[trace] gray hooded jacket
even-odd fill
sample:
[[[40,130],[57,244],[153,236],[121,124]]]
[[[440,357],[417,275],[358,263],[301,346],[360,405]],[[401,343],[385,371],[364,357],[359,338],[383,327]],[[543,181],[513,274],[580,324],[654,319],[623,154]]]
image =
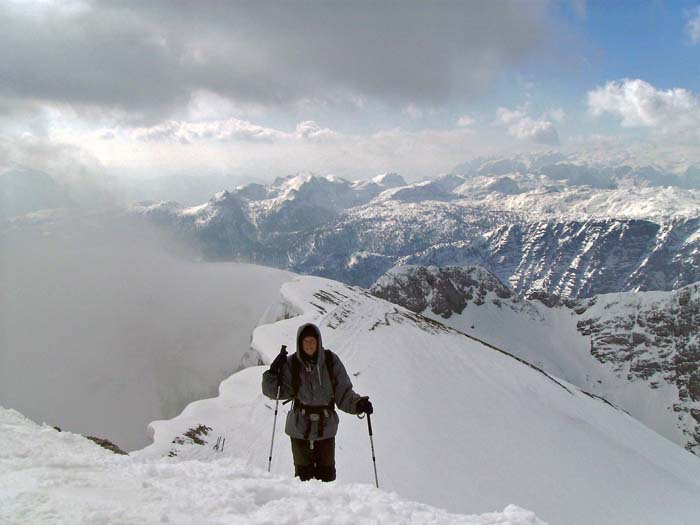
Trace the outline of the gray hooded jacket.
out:
[[[350,414],[358,414],[356,406],[361,396],[352,390],[352,384],[344,366],[337,355],[323,348],[320,331],[316,325],[308,323],[299,327],[296,338],[296,352],[288,356],[279,377],[269,370],[265,371],[262,378],[262,393],[272,399],[276,399],[278,383],[280,387],[280,400],[290,399],[292,395],[292,360],[299,360],[299,386],[296,399],[305,406],[326,407],[334,397],[336,407]],[[289,411],[286,419],[285,432],[292,437],[303,439],[318,440],[330,438],[336,436],[339,419],[335,409],[327,410],[324,425],[319,436],[319,422],[310,422],[306,412],[298,408]],[[304,361],[301,357],[302,350],[300,335],[306,326],[310,326],[316,331],[318,342],[317,358],[315,362]],[[333,359],[331,368],[335,377],[332,382],[325,359]]]

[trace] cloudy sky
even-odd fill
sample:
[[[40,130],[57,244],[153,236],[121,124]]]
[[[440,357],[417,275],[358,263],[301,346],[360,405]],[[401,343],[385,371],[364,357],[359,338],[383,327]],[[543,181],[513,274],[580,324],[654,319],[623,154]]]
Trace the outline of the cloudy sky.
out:
[[[700,161],[700,0],[598,1],[575,0],[463,1],[197,1],[8,1],[0,6],[0,166],[26,166],[51,172],[77,170],[134,178],[168,175],[232,175],[241,181],[266,179],[303,170],[355,179],[395,170],[411,181],[439,174],[474,156],[556,148],[566,151],[636,151],[652,157]]]

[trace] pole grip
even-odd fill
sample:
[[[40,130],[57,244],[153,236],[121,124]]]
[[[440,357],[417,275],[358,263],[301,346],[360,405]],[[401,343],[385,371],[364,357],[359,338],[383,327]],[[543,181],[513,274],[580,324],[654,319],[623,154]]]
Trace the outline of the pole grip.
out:
[[[282,375],[281,370],[278,370],[277,376],[278,390],[278,398],[279,396],[279,389],[281,388],[282,382]],[[282,344],[284,345],[281,345],[280,354],[287,356],[287,345]],[[275,418],[277,414],[277,407],[275,410]]]
[[[367,414],[367,418],[369,434],[371,436],[373,436],[373,434],[371,422],[371,415],[369,414]]]

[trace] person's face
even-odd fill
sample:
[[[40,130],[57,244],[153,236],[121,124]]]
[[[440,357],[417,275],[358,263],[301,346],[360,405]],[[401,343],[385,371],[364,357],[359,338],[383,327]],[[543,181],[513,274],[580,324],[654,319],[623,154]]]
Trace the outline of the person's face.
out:
[[[303,350],[307,355],[312,356],[316,353],[318,344],[316,338],[312,336],[307,336],[302,339],[302,346]]]

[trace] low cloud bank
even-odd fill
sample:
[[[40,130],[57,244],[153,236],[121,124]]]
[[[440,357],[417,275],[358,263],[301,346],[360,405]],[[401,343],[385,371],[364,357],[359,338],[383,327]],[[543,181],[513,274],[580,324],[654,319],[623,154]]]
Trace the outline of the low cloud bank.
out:
[[[142,222],[117,213],[93,215],[66,213],[18,223],[0,233],[0,405],[20,410],[32,418],[81,433],[107,437],[128,451],[147,445],[146,425],[153,420],[173,417],[191,401],[215,395],[219,382],[238,368],[242,354],[249,349],[250,333],[270,303],[277,299],[280,284],[292,277],[288,272],[242,264],[193,262],[191,255]]]

